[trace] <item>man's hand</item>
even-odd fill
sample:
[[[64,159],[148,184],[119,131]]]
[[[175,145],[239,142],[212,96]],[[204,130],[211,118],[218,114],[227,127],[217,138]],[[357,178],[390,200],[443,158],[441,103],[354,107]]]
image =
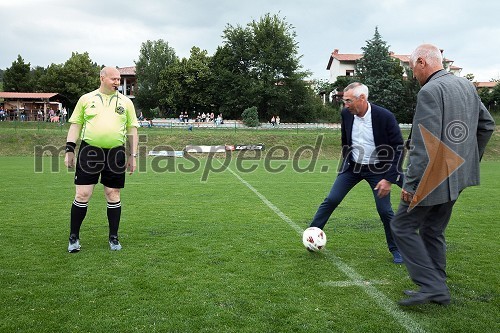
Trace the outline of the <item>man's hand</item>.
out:
[[[414,194],[410,192],[408,192],[404,190],[402,190],[401,195],[401,200],[402,200],[407,203],[409,203],[413,200]]]
[[[129,156],[127,163],[127,168],[129,171],[130,176],[135,171],[137,167],[137,163],[136,158],[135,156]]]
[[[65,155],[65,166],[68,168],[73,168],[75,164],[75,153],[73,152],[67,152]]]
[[[382,198],[386,196],[390,193],[391,189],[391,182],[388,181],[384,179],[382,179],[376,186],[374,189],[374,190],[378,190],[377,196],[380,198]]]

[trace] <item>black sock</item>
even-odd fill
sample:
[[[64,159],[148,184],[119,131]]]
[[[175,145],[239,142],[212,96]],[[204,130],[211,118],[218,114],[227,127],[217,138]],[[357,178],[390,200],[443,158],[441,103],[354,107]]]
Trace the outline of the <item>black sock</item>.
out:
[[[88,202],[85,203],[74,200],[71,208],[70,221],[70,236],[74,235],[77,239],[79,238],[79,234],[80,228],[84,219],[86,215],[88,206]]]
[[[114,203],[108,202],[107,205],[107,214],[109,226],[109,236],[118,236],[118,230],[120,221],[121,213],[121,201],[119,201]]]

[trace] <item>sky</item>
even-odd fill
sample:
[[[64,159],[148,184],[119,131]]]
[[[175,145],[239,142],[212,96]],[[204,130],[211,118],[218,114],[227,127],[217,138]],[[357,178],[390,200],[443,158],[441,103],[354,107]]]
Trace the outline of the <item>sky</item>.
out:
[[[452,1],[432,0],[359,0],[355,1],[321,0],[123,0],[0,0],[0,11],[2,15],[0,33],[0,69],[10,68],[19,55],[33,67],[46,67],[52,64],[62,64],[70,58],[73,52],[81,53],[88,52],[90,59],[100,65],[124,67],[134,66],[139,56],[142,43],[161,39],[174,49],[178,58],[189,57],[190,49],[195,46],[213,55],[218,46],[223,45],[223,31],[228,25],[244,27],[253,21],[258,21],[266,14],[277,15],[293,27],[303,70],[312,71],[311,79],[328,80],[330,74],[326,69],[331,54],[335,48],[341,53],[361,53],[367,41],[373,38],[376,27],[391,51],[397,54],[410,54],[421,43],[431,43],[444,50],[445,57],[454,61],[453,65],[463,68],[460,76],[473,73],[476,81],[487,81],[500,78],[500,0],[456,0]]]

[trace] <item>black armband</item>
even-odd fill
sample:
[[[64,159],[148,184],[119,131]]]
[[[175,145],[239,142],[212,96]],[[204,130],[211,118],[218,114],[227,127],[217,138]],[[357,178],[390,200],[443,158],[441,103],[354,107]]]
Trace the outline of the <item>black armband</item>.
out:
[[[66,142],[66,146],[65,151],[66,153],[70,152],[74,153],[75,152],[76,144],[77,143],[71,142]]]

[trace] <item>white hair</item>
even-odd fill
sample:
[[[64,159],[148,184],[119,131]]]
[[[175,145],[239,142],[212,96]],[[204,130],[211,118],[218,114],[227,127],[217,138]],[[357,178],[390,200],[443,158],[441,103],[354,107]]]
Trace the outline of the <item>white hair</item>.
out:
[[[416,61],[420,58],[424,59],[431,66],[441,66],[443,61],[441,50],[435,46],[431,44],[422,44],[416,48],[413,52],[410,57],[410,64],[415,65]]]
[[[365,98],[368,99],[369,91],[367,86],[361,83],[357,82],[354,82],[350,84],[344,89],[344,92],[346,92],[350,90],[352,90],[353,94],[356,98],[358,98],[362,95],[365,95]]]

